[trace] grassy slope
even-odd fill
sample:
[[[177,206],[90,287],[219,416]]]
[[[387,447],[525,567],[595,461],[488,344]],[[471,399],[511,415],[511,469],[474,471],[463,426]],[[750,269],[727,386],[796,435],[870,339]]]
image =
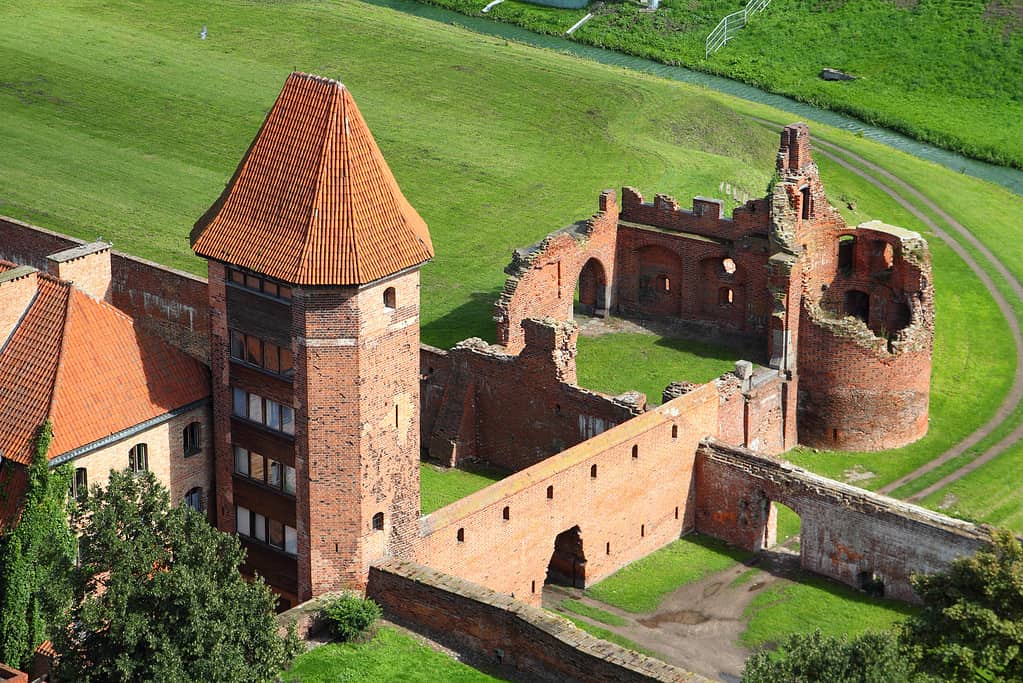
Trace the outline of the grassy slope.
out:
[[[486,469],[471,470],[444,468],[425,463],[420,465],[421,497],[421,514],[428,514],[485,487],[503,477],[502,473]]]
[[[449,656],[426,647],[411,637],[392,628],[381,627],[370,642],[358,644],[341,644],[333,643],[320,646],[298,657],[283,678],[289,683],[332,683],[343,680],[347,683],[389,681],[432,683],[439,681],[449,681],[453,683],[470,683],[499,680],[459,662]]]
[[[1019,126],[1023,111],[1023,13],[1017,8],[1015,24],[984,12],[988,2],[981,0],[924,0],[916,4],[884,0],[775,0],[723,49],[706,59],[705,38],[725,14],[739,9],[743,3],[732,0],[663,0],[657,13],[642,12],[643,2],[605,3],[595,17],[572,36],[581,42],[732,77],[771,91],[844,112],[928,141],[999,163],[1023,166],[1023,140]],[[513,1],[496,6],[489,16],[541,32],[560,35],[587,10],[555,10]],[[487,0],[429,0],[468,14],[477,14]],[[817,77],[823,67],[840,68],[861,77],[854,82],[826,82]]]

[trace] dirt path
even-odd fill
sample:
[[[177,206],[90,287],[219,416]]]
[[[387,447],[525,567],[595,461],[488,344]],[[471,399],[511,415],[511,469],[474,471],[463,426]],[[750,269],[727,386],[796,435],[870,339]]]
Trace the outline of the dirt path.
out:
[[[990,420],[954,446],[917,469],[880,488],[879,493],[889,494],[898,488],[921,477],[959,456],[991,434],[1006,421],[1023,397],[1023,335],[1018,318],[1008,299],[999,290],[990,274],[980,265],[971,253],[900,192],[910,196],[942,219],[958,236],[979,252],[985,262],[992,267],[1010,288],[1018,300],[1023,301],[1023,286],[998,258],[964,226],[924,195],[900,178],[849,150],[818,138],[814,140],[815,152],[841,166],[884,192],[923,223],[961,258],[981,281],[989,292],[1006,320],[1015,345],[1017,365],[1010,390]],[[1023,438],[1023,423],[972,461],[930,486],[908,497],[909,501],[918,501],[937,490],[979,468]],[[751,116],[755,121],[773,128],[781,128],[777,123]],[[864,168],[860,168],[848,162],[843,156]],[[869,169],[874,175],[862,169]]]
[[[740,563],[693,583],[687,584],[665,597],[658,608],[648,613],[631,613],[589,598],[581,590],[556,586],[545,586],[543,600],[544,608],[555,609],[566,599],[571,598],[619,616],[627,622],[625,626],[613,626],[566,611],[572,616],[613,632],[652,652],[665,661],[698,674],[729,683],[737,682],[750,651],[738,643],[746,627],[745,610],[753,599],[766,587],[799,575],[799,555],[780,547],[770,552],[757,554],[749,564]],[[743,576],[752,569],[751,576]]]

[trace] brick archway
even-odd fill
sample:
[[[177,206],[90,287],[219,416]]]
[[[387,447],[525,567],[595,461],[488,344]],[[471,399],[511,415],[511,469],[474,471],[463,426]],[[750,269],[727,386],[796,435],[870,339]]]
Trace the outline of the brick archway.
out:
[[[579,273],[576,286],[578,301],[576,311],[591,316],[606,317],[608,310],[608,302],[610,298],[609,285],[607,270],[599,259],[592,257],[586,261]]]

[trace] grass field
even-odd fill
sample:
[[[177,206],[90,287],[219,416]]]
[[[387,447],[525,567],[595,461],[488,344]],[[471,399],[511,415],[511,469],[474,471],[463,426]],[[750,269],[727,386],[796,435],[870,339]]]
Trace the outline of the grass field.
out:
[[[428,514],[485,487],[502,478],[505,474],[495,470],[481,467],[470,469],[445,468],[423,462],[420,466],[421,507],[422,514]]]
[[[748,558],[752,554],[728,546],[721,541],[701,535],[693,534],[672,543],[637,561],[632,563],[586,590],[587,594],[594,599],[630,612],[648,612],[654,610],[666,595],[681,586],[698,580]]]
[[[753,647],[776,643],[790,633],[809,632],[817,628],[826,634],[839,636],[845,634],[853,636],[868,630],[886,630],[913,612],[913,608],[903,603],[870,597],[852,588],[806,572],[798,582],[769,586],[756,596],[745,612],[749,624],[741,639],[743,645]]]
[[[288,683],[349,683],[391,681],[430,683],[441,681],[456,683],[471,683],[502,680],[490,676],[459,662],[447,655],[433,650],[409,636],[390,627],[381,627],[370,642],[355,644],[333,643],[322,645],[297,657],[292,666],[282,677]]]
[[[1023,138],[1020,134],[1023,106],[1023,9],[1020,3],[979,0],[926,0],[922,2],[808,0],[776,0],[716,54],[705,57],[705,38],[723,17],[746,4],[735,0],[663,0],[655,14],[642,11],[646,2],[596,3],[584,10],[557,10],[511,0],[493,8],[488,16],[546,34],[561,35],[589,10],[596,16],[572,35],[580,42],[735,78],[762,89],[849,114],[935,144],[1001,164],[1023,167]],[[430,0],[430,2],[476,16],[488,0]],[[842,69],[859,77],[852,82],[827,82],[818,77],[823,67]]]
[[[612,626],[624,626],[627,622],[624,618],[604,610],[600,609],[577,600],[570,599],[566,599],[561,602],[559,606],[562,611],[583,616],[595,621]]]

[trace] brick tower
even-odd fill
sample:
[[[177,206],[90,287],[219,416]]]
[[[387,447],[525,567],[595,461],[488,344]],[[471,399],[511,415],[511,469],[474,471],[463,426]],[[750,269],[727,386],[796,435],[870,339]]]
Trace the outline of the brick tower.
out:
[[[347,88],[337,81],[293,72],[224,193],[192,229],[193,250],[208,259],[216,444],[217,512],[220,529],[237,532],[248,551],[247,570],[261,573],[288,601],[302,601],[327,591],[364,585],[369,563],[385,555],[408,556],[419,529],[419,267],[434,255],[427,226],[404,197]]]

